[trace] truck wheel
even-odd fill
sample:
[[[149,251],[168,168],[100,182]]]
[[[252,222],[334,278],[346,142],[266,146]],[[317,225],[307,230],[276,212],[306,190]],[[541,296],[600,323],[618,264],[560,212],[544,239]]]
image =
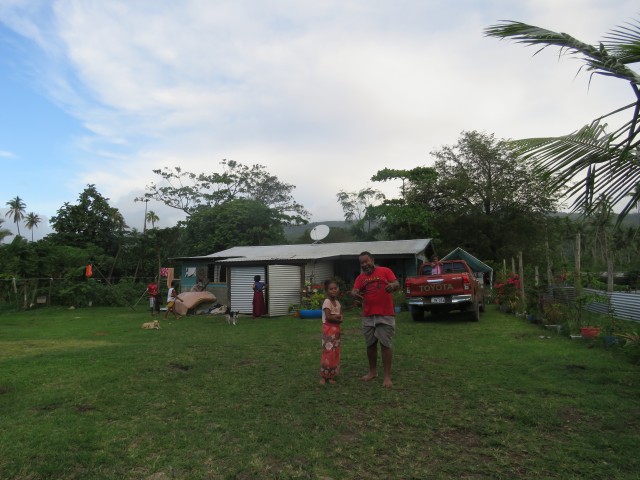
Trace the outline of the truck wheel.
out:
[[[480,320],[480,308],[479,303],[481,303],[477,300],[474,300],[470,310],[471,316],[472,321],[476,322]]]
[[[420,321],[424,320],[424,309],[420,307],[412,306],[411,307],[411,315],[413,320],[416,321]]]

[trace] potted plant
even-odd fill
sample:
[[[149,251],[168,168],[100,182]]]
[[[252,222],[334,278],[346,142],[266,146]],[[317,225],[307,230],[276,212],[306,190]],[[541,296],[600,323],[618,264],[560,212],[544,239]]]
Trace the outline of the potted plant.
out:
[[[407,309],[405,293],[403,289],[399,289],[401,290],[394,291],[392,295],[395,308],[395,312],[398,313],[402,310],[406,310]]]
[[[583,325],[582,320],[585,307],[595,302],[607,302],[608,298],[603,300],[602,295],[589,293],[587,294],[579,295],[574,302],[575,327],[580,331],[582,338],[591,339],[598,337],[601,332],[601,327],[597,325]]]
[[[322,318],[322,312],[321,308],[325,298],[324,292],[317,291],[310,295],[303,298],[301,304],[300,308],[299,313],[300,318]]]

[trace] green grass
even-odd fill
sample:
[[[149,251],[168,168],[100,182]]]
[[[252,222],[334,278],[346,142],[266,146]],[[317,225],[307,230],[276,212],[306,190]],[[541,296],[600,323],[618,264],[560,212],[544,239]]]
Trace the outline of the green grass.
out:
[[[333,479],[412,478],[511,479],[515,478],[602,479],[638,478],[640,438],[640,368],[619,351],[570,340],[492,309],[476,324],[455,315],[436,321],[414,323],[405,312],[399,316],[394,348],[393,390],[383,389],[381,376],[368,384],[359,380],[366,371],[365,351],[356,314],[349,315],[343,327],[342,370],[337,386],[319,386],[320,322],[289,317],[255,320],[242,316],[237,327],[230,326],[220,317],[199,316],[161,322],[162,330],[142,330],[139,325],[150,318],[146,313],[123,309],[98,308],[74,310],[47,309],[0,316],[0,479],[104,479],[315,478]]]

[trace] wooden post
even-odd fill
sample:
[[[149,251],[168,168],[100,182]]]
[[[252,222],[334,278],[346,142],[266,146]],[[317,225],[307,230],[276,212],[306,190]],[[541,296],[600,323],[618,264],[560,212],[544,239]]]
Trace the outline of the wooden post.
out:
[[[581,294],[581,264],[581,233],[576,233],[575,248],[574,256],[575,270],[574,281],[575,295],[577,299]]]
[[[49,281],[49,289],[47,301],[47,306],[51,306],[51,298],[53,282],[53,278],[50,278]]]
[[[550,252],[548,240],[545,241],[546,253],[546,260],[547,268],[546,266],[547,271],[546,276],[547,274],[547,282],[549,286],[552,286],[554,282],[553,281],[552,265],[550,257]]]
[[[511,269],[512,275],[516,274],[515,261],[514,257],[512,257],[511,260]]]
[[[525,291],[524,279],[523,266],[523,259],[521,250],[518,254],[518,274],[520,286],[520,293],[521,305],[524,312],[526,304]]]
[[[534,283],[536,287],[539,286],[539,270],[537,264],[534,268],[535,274],[535,281]]]

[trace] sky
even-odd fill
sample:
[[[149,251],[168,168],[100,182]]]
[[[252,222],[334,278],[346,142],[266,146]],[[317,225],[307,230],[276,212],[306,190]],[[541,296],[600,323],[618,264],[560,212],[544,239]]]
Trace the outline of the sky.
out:
[[[534,55],[537,49],[483,36],[484,29],[503,20],[515,20],[566,33],[594,45],[613,27],[638,18],[638,0],[320,0],[263,0],[0,0],[0,218],[6,218],[2,226],[16,232],[5,203],[18,196],[43,220],[33,231],[35,240],[51,232],[48,221],[67,201],[73,205],[89,183],[120,210],[130,228],[143,229],[145,204],[135,201],[149,184],[162,181],[152,170],[177,167],[196,173],[220,172],[223,158],[249,165],[260,164],[282,181],[296,186],[292,196],[310,212],[312,222],[344,219],[335,194],[374,186],[389,196],[397,196],[399,184],[370,182],[371,176],[385,167],[405,169],[434,164],[431,152],[456,143],[463,131],[478,130],[503,139],[561,135],[573,132],[591,120],[633,100],[632,91],[620,81],[579,71],[580,61],[549,49]],[[169,227],[185,217],[182,212],[152,201],[147,206],[160,217],[157,227]],[[32,237],[23,225],[22,236]]]

